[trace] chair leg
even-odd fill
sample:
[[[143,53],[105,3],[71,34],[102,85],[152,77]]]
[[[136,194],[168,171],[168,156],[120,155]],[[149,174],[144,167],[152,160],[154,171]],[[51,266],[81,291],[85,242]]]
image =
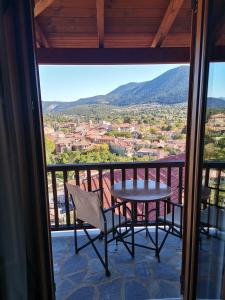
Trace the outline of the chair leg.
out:
[[[122,234],[117,230],[117,236],[116,240],[118,243],[118,240],[123,243],[123,244],[132,257],[133,257],[133,255],[132,250],[130,250],[126,243],[126,242],[123,238]]]
[[[99,236],[99,240],[103,240],[103,232],[101,232]]]
[[[149,204],[145,203],[145,208],[144,206],[145,211],[145,228],[146,226],[145,231],[145,235],[147,238],[148,234],[148,205]],[[144,203],[142,204],[144,205]]]
[[[74,220],[74,242],[75,248],[75,252],[77,255],[79,251],[78,250],[77,234],[77,227],[76,220]]]
[[[105,272],[106,276],[110,276],[111,275],[108,268],[108,247],[107,236],[107,232],[105,235],[104,242],[105,258]]]
[[[134,216],[134,203],[132,200],[131,205],[132,218],[131,223],[131,230],[132,246],[132,257],[136,256],[135,255],[135,247],[134,243],[135,245],[134,236],[134,221],[135,223]]]
[[[108,249],[107,236],[105,233],[104,238],[104,242],[105,256],[105,260],[103,259],[96,246],[94,242],[95,242],[95,240],[99,239],[99,236],[96,237],[92,239],[88,232],[86,228],[84,228],[84,230],[89,241],[88,243],[83,246],[83,248],[90,244],[91,244],[95,252],[103,266],[104,267],[106,276],[110,276],[110,273],[108,267]],[[80,249],[82,248],[81,246]]]
[[[156,221],[155,236],[155,241],[156,247],[155,256],[157,257],[158,261],[159,262],[160,262],[159,245],[158,235],[159,225],[158,223],[159,219],[158,221],[159,215],[159,202],[156,202]]]

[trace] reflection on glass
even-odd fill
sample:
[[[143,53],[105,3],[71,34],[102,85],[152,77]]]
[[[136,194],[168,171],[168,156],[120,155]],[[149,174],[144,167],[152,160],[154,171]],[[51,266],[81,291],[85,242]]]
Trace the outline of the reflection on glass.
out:
[[[199,220],[199,247],[197,285],[197,299],[223,299],[223,293],[224,272],[225,258],[225,63],[210,63],[209,70],[208,92],[205,128],[204,145],[204,155],[203,186],[201,198]],[[208,194],[205,192],[208,187]]]
[[[219,63],[209,62],[209,77],[208,81],[205,123],[203,167],[202,182],[204,187],[209,189],[208,196],[203,194],[204,189],[202,189],[202,193],[199,205],[199,230],[197,284],[196,288],[197,294],[197,299],[224,299],[225,295],[225,277],[224,273],[225,259],[225,50],[224,56]],[[225,21],[224,17],[225,5],[225,1],[210,1],[211,8],[209,12],[210,16],[208,35],[211,41],[209,45],[210,56],[212,59],[215,52],[216,54],[216,48],[225,46]]]

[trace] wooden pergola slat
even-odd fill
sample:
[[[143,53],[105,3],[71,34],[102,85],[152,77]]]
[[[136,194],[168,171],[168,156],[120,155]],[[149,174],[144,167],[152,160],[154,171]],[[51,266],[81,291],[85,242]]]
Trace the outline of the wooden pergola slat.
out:
[[[98,36],[99,44],[99,48],[103,48],[104,46],[104,0],[96,0],[97,19],[97,26]]]
[[[183,4],[184,0],[170,0],[170,2],[167,9],[165,14],[162,20],[158,30],[153,41],[151,45],[152,48],[155,48],[161,46],[162,43],[166,37],[175,20],[178,13]]]
[[[34,12],[34,16],[36,17],[41,14],[44,10],[52,4],[55,0],[41,0],[35,5]]]

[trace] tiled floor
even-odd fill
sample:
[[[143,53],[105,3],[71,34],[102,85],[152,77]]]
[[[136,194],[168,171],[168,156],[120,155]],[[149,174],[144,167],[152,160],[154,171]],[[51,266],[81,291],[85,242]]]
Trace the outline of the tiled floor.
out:
[[[225,243],[224,234],[222,233],[216,235],[211,229],[211,237],[207,239],[205,235],[201,234],[201,243],[199,248],[198,257],[198,264],[197,287],[197,299],[222,299],[221,291],[223,290],[224,271]]]
[[[180,281],[181,259],[182,252],[180,239],[172,236],[169,236],[161,252],[161,262],[159,263],[155,257],[154,252],[150,250],[136,247],[136,254],[133,260],[127,251],[121,243],[116,249],[115,243],[109,246],[109,265],[111,273],[111,277],[106,277],[103,268],[91,245],[84,249],[77,255],[74,254],[74,245],[73,236],[57,236],[52,238],[55,280],[56,284],[56,294],[57,300],[65,299],[72,300],[93,300],[97,299],[106,300],[132,300],[172,298],[176,299],[180,297]],[[137,242],[145,243],[147,245],[149,241],[142,232],[137,234],[135,238]],[[103,253],[103,245],[102,241],[97,241],[98,248]],[[86,237],[83,235],[79,237],[79,243],[86,241]],[[162,239],[164,232],[160,236]]]

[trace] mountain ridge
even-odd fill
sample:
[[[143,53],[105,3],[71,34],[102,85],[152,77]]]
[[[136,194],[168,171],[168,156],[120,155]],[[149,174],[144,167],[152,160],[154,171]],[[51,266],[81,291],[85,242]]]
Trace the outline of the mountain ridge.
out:
[[[97,104],[101,105],[123,106],[154,103],[161,104],[175,104],[187,102],[188,96],[189,68],[189,66],[181,66],[168,70],[150,81],[138,82],[130,82],[120,86],[105,95],[97,95],[92,97],[82,98],[72,102],[50,101],[42,101],[44,113],[51,113],[49,112],[57,113],[75,109],[76,106]],[[211,98],[216,100],[217,105],[225,107],[225,101],[221,98]],[[210,107],[214,106],[211,102]]]

